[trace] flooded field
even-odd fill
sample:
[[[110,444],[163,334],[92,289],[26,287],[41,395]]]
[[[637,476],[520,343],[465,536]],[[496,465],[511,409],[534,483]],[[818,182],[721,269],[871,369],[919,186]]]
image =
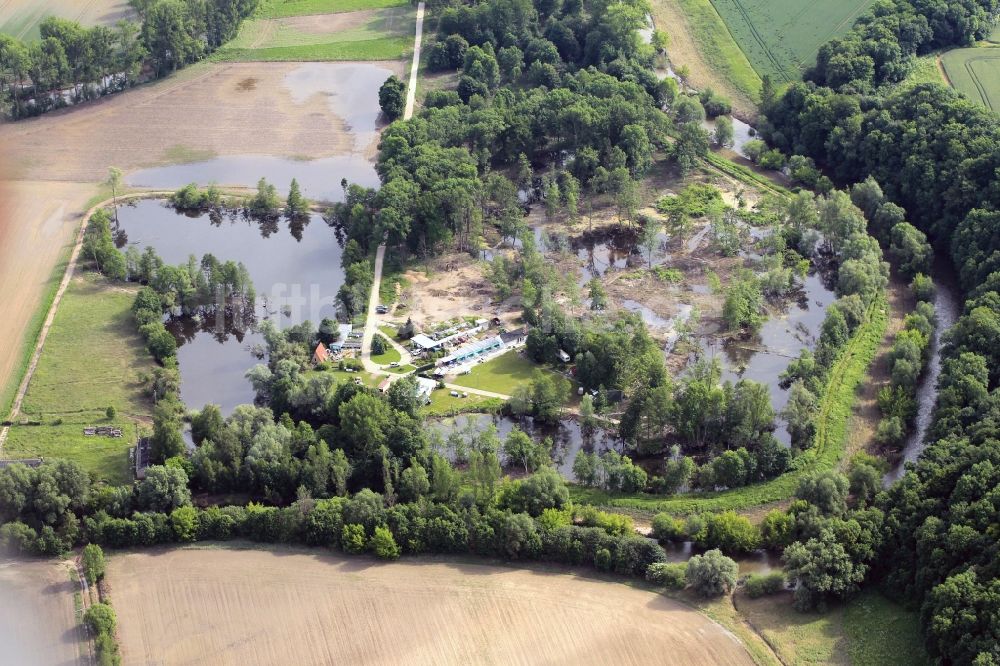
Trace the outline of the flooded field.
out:
[[[280,83],[293,105],[301,107],[320,99],[331,115],[339,120],[345,135],[338,155],[316,159],[260,154],[229,155],[186,163],[137,170],[128,176],[128,184],[135,186],[170,190],[192,183],[251,187],[263,176],[284,192],[293,178],[298,180],[305,197],[326,202],[338,201],[341,196],[341,179],[373,188],[380,183],[372,161],[377,142],[381,113],[378,103],[378,88],[394,71],[378,65],[355,63],[336,64],[322,63],[305,63],[285,73]],[[256,91],[260,81],[251,75],[238,82],[237,88],[246,92]]]
[[[118,241],[122,246],[153,247],[165,262],[172,264],[184,263],[192,253],[200,260],[203,254],[210,253],[221,261],[240,261],[246,266],[257,292],[256,320],[270,319],[281,327],[309,320],[317,325],[322,318],[335,316],[335,296],[344,279],[340,261],[341,249],[334,232],[319,215],[312,215],[307,224],[291,226],[284,220],[266,225],[237,215],[213,219],[208,215],[188,216],[179,214],[160,201],[146,200],[121,208]],[[258,361],[253,352],[260,349],[263,339],[248,322],[199,321],[191,318],[175,318],[168,326],[180,343],[177,356],[181,373],[181,398],[189,408],[197,409],[208,403],[217,403],[227,413],[238,404],[252,402],[254,394],[243,374]]]

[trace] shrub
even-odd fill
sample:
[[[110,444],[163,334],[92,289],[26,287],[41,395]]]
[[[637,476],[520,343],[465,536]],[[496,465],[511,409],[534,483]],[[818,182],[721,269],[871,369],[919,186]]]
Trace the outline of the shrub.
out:
[[[746,591],[749,597],[754,598],[758,598],[762,596],[775,594],[783,589],[785,580],[783,572],[772,572],[767,574],[754,574],[750,576],[745,583]]]
[[[341,542],[342,549],[346,552],[351,553],[360,553],[365,551],[365,531],[363,526],[359,524],[354,523],[352,524],[345,524],[342,529]]]
[[[610,550],[606,548],[599,548],[594,555],[594,563],[597,568],[602,571],[607,571],[611,569],[612,558]]]
[[[685,526],[684,521],[669,514],[665,513],[661,513],[654,516],[652,523],[652,536],[660,542],[675,541],[683,540],[685,533]]]
[[[704,555],[695,555],[689,561],[686,575],[687,581],[698,595],[706,598],[720,596],[729,592],[735,587],[738,573],[738,566],[735,561],[725,556],[717,549],[707,551]]]
[[[99,580],[103,578],[105,574],[105,560],[103,551],[99,545],[95,544],[88,544],[83,549],[81,555],[81,559],[84,577],[90,585],[94,585]]]
[[[648,566],[646,573],[646,579],[653,583],[667,587],[669,589],[679,590],[684,588],[686,584],[687,562],[681,562],[679,563],[655,563]]]
[[[392,533],[388,528],[382,527],[376,527],[373,535],[369,543],[370,549],[381,559],[392,560],[397,559],[400,555],[400,549],[395,540]]]
[[[112,636],[116,625],[116,616],[112,607],[103,603],[95,603],[88,608],[84,615],[84,622],[86,625],[95,636],[106,635]]]

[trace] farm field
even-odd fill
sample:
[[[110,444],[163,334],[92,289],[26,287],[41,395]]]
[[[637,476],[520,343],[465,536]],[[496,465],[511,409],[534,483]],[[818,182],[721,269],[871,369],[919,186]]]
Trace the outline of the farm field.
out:
[[[748,120],[756,117],[756,100],[759,95],[761,83],[760,77],[736,42],[710,0],[654,0],[651,4],[654,24],[669,35],[668,55],[675,68],[683,66],[688,67],[690,84],[697,89],[711,88],[729,98],[737,115]]]
[[[108,285],[98,274],[87,272],[75,276],[61,303],[22,408],[22,418],[41,421],[41,425],[12,427],[4,452],[13,457],[67,458],[79,462],[85,470],[110,483],[125,483],[128,479],[128,447],[134,443],[134,422],[149,422],[152,407],[139,384],[139,373],[151,371],[153,364],[132,321],[130,309],[136,289]],[[86,425],[113,425],[125,431],[123,438],[92,437],[81,434]],[[107,406],[114,406],[117,413],[113,420],[106,419]]]
[[[318,15],[255,19],[245,22],[236,37],[214,55],[213,59],[223,61],[370,61],[402,59],[412,47],[415,13],[411,6]]]
[[[941,56],[943,66],[952,86],[973,101],[980,104],[993,111],[1000,111],[1000,48],[967,48],[948,51]]]
[[[118,618],[123,663],[161,662],[198,664],[405,663],[592,663],[753,664],[750,654],[732,634],[694,610],[661,595],[594,578],[538,568],[518,569],[445,560],[417,559],[388,564],[299,550],[245,550],[217,548],[154,550],[112,556],[107,573]]]
[[[828,40],[844,33],[851,28],[855,21],[875,0],[822,0],[818,2],[806,0],[711,0],[732,35],[759,75],[769,74],[778,82],[789,82],[799,78],[803,69],[813,63],[819,47]]]
[[[75,617],[73,595],[77,588],[70,576],[70,570],[66,563],[50,560],[0,560],[0,645],[2,649],[0,660],[7,666],[27,666],[39,664],[57,664],[64,666],[88,663],[83,660],[82,653],[86,648],[81,638],[81,628]]]
[[[77,21],[85,25],[109,25],[134,15],[127,0],[0,0],[0,32],[24,40],[39,38],[39,23],[48,16],[56,16]]]

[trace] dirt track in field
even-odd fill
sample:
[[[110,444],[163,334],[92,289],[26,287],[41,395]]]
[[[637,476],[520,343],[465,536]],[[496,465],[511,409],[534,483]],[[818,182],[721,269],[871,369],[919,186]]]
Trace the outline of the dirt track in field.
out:
[[[362,558],[344,558],[303,550],[238,550],[224,548],[155,550],[119,555],[110,560],[108,579],[119,620],[119,636],[125,663],[214,664],[489,664],[753,664],[749,654],[735,637],[701,614],[663,596],[624,585],[571,574],[424,559],[386,564]]]
[[[20,561],[0,561],[0,662],[7,666],[32,666],[40,664],[66,666],[81,663],[79,650],[85,649],[74,613],[73,596],[76,587],[69,577],[67,565],[61,562],[36,560]]]

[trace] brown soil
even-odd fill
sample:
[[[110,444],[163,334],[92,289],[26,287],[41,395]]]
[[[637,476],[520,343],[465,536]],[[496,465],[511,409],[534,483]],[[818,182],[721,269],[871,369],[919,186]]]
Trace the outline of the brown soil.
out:
[[[534,568],[522,570],[444,560],[416,559],[391,564],[297,550],[179,550],[174,549],[114,556],[109,566],[124,663],[245,664],[249,663],[294,664],[348,663],[357,664],[578,663],[753,664],[744,646],[729,632],[692,609],[657,594],[585,576]]]
[[[404,311],[420,329],[457,317],[477,314],[495,316],[499,315],[491,305],[494,289],[492,285],[483,275],[480,263],[466,253],[451,253],[432,259],[427,267],[409,270],[403,275],[409,284],[401,299],[408,309]]]
[[[13,665],[42,664],[72,665],[85,663],[81,658],[81,650],[86,650],[74,612],[73,594],[77,587],[70,577],[67,564],[50,560],[0,561],[0,658],[0,662]]]
[[[323,95],[315,95],[297,105],[283,82],[286,75],[300,65],[295,63],[196,64],[163,81],[87,104],[0,127],[0,145],[4,146],[7,163],[17,168],[12,177],[27,180],[67,180],[94,182],[104,179],[108,167],[114,165],[125,170],[175,161],[178,147],[219,155],[264,154],[314,159],[352,151],[354,140],[344,120],[334,115]],[[369,146],[370,155],[374,157],[376,145]],[[389,64],[402,72],[402,64]]]
[[[0,180],[0,291],[3,301],[3,314],[0,319],[0,387],[19,380],[12,375],[18,370],[25,342],[26,327],[40,307],[56,263],[72,242],[87,199],[97,188],[89,185],[67,182],[16,182]]]

